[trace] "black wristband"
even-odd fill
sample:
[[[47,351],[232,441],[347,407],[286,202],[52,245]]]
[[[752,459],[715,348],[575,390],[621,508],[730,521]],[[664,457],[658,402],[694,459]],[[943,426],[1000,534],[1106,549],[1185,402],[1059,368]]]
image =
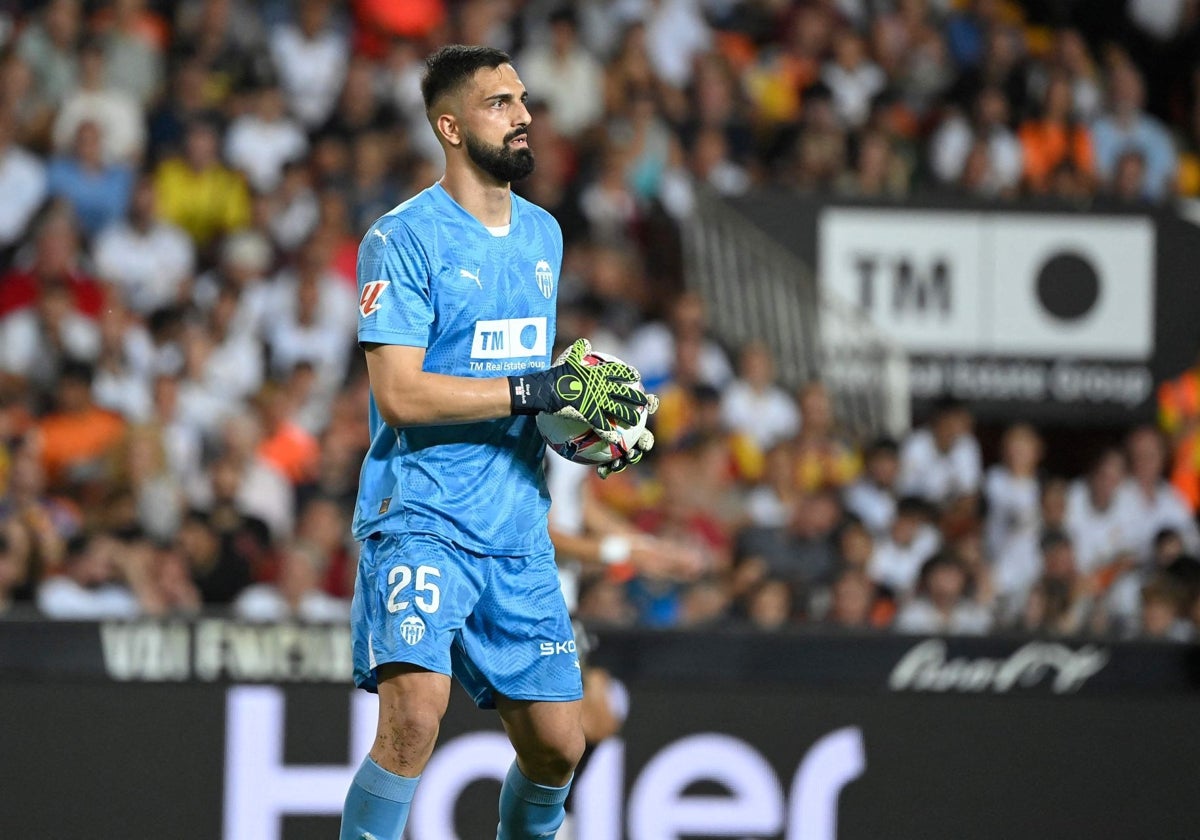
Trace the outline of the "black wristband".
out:
[[[539,413],[547,408],[540,396],[540,390],[528,375],[507,376],[510,392],[510,403],[511,413],[515,415],[525,415]]]

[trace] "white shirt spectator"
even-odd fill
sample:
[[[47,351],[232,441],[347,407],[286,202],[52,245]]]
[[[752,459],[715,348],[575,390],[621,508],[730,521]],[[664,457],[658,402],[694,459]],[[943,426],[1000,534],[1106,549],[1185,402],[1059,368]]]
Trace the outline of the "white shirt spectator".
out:
[[[137,313],[145,314],[177,302],[182,288],[194,270],[195,254],[193,242],[183,230],[165,221],[156,222],[144,231],[136,229],[125,220],[104,228],[97,236],[94,253],[98,272],[102,278],[118,287],[126,304]]]
[[[225,153],[230,163],[245,174],[252,188],[258,192],[269,193],[279,185],[284,164],[303,158],[308,148],[308,142],[305,134],[295,122],[287,118],[271,121],[265,120],[254,114],[247,114],[238,118],[231,124],[227,135]]]
[[[261,583],[251,585],[241,592],[232,605],[234,614],[240,619],[255,622],[278,622],[293,619],[316,623],[347,622],[350,615],[350,603],[319,590],[310,591],[303,596],[294,612],[278,588],[270,584]]]
[[[299,362],[310,362],[317,373],[319,391],[330,392],[343,379],[350,357],[350,345],[343,331],[335,328],[323,320],[313,323],[303,323],[293,318],[286,318],[279,321],[270,332],[268,340],[272,365],[276,373],[283,374],[289,371]]]
[[[348,60],[348,48],[344,37],[332,29],[323,29],[310,41],[297,25],[289,23],[278,26],[270,35],[270,52],[289,102],[290,109],[307,128],[315,128],[322,124],[331,114],[345,76]]]
[[[664,322],[651,322],[635,330],[626,346],[626,361],[637,368],[647,389],[652,391],[670,378],[675,356],[675,341],[670,329]],[[733,378],[734,372],[725,351],[714,341],[706,339],[700,352],[699,369],[702,381],[718,389],[724,388]]]
[[[776,443],[794,436],[800,429],[800,415],[795,403],[789,394],[780,387],[772,385],[761,393],[745,381],[736,380],[722,393],[721,404],[723,420],[730,429],[743,433],[755,440],[761,449],[766,450]]]
[[[900,545],[889,537],[877,541],[869,564],[868,573],[872,580],[891,589],[898,594],[910,593],[915,587],[922,566],[941,546],[941,538],[937,529],[929,525],[921,525],[912,541],[907,545]]]
[[[932,170],[943,183],[956,183],[962,175],[969,154],[976,141],[976,132],[964,117],[955,115],[949,118],[939,127],[932,138],[930,152]],[[1023,171],[1023,152],[1020,142],[1012,132],[1003,128],[997,128],[989,132],[985,140],[988,149],[989,171],[987,188],[990,193],[998,193],[1018,185]]]
[[[1095,507],[1086,478],[1073,480],[1068,490],[1065,523],[1074,545],[1077,566],[1081,573],[1090,573],[1112,562],[1121,553],[1134,550],[1134,542],[1126,530],[1126,524],[1119,495],[1103,510]]]
[[[356,290],[331,271],[327,271],[316,281],[319,285],[317,309],[319,313],[319,323],[335,331],[348,340],[352,340],[357,319],[358,300]],[[270,284],[271,317],[277,322],[297,320],[298,306],[298,287],[301,281],[292,270],[288,269],[277,274]]]
[[[47,189],[46,168],[38,157],[15,145],[10,145],[0,151],[0,194],[5,198],[0,203],[0,248],[5,248],[16,243],[25,231],[31,219],[46,197]]]
[[[1174,487],[1164,481],[1160,481],[1152,497],[1147,497],[1133,478],[1127,478],[1118,491],[1119,516],[1123,532],[1131,547],[1141,559],[1148,561],[1152,556],[1154,538],[1161,529],[1173,529],[1181,535],[1186,552],[1194,554],[1200,549],[1200,533],[1186,502]]]
[[[77,90],[67,98],[54,123],[52,136],[55,149],[60,152],[69,152],[74,143],[79,126],[87,121],[99,125],[104,159],[106,163],[138,161],[145,147],[146,133],[144,114],[136,99],[124,91],[112,88],[98,90]]]
[[[833,105],[839,117],[846,126],[853,128],[859,128],[865,123],[869,114],[872,100],[886,86],[887,78],[883,70],[872,62],[864,61],[854,68],[849,69],[835,62],[829,62],[822,68],[821,77],[832,93]]]
[[[712,33],[699,7],[697,0],[661,0],[647,22],[645,34],[647,50],[655,74],[663,81],[676,88],[684,88],[691,79],[693,57],[698,53],[706,51],[712,44]]]
[[[26,308],[12,313],[0,320],[0,368],[7,373],[22,377],[30,377],[38,364],[43,359],[46,346],[51,343],[44,333],[45,326],[34,309]],[[58,341],[69,356],[75,359],[93,361],[99,353],[101,341],[98,327],[94,321],[76,312],[67,312],[60,323]]]
[[[95,588],[86,588],[68,577],[58,576],[45,581],[38,587],[36,601],[38,610],[48,618],[62,620],[96,620],[136,618],[140,613],[140,606],[135,596],[125,587],[115,584],[105,584]]]
[[[145,423],[153,417],[153,402],[149,385],[145,377],[129,367],[113,368],[102,365],[97,368],[92,385],[92,396],[97,405],[121,414],[132,423]]]
[[[985,524],[985,546],[989,554],[995,557],[1002,547],[1019,534],[1037,534],[1040,524],[1040,487],[1036,478],[1028,477],[1018,478],[1002,465],[993,465],[987,472],[984,483],[984,492],[987,508],[987,516]]]
[[[899,633],[918,634],[942,633],[971,635],[981,635],[987,633],[993,622],[988,611],[978,604],[970,601],[960,601],[949,614],[942,614],[928,599],[922,598],[910,602],[900,609],[895,621],[894,627]]]
[[[603,89],[603,68],[585,49],[577,45],[564,55],[559,55],[550,44],[534,44],[521,55],[517,65],[525,85],[547,104],[553,125],[558,132],[572,138],[603,117],[603,97],[585,92],[597,92]]]
[[[992,584],[1009,617],[1014,617],[1025,602],[1028,593],[1041,575],[1043,567],[1039,532],[1035,531],[1016,531],[1012,537],[999,545],[993,554],[992,571]]]
[[[901,450],[901,464],[898,485],[900,495],[915,495],[935,503],[941,503],[954,496],[973,493],[979,489],[982,469],[979,445],[973,436],[961,435],[947,452],[940,452],[935,444],[933,434],[927,429],[918,429],[906,439]]]
[[[847,511],[856,515],[876,538],[886,536],[895,517],[897,500],[893,492],[862,477],[847,488],[844,494],[844,503]]]

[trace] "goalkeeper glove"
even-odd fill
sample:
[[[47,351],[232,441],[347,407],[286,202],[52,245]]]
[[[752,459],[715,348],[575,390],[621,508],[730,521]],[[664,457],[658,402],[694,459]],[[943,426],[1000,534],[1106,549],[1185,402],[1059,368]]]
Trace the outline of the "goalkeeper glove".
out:
[[[592,348],[586,339],[577,339],[549,370],[508,377],[512,414],[550,413],[586,422],[593,427],[601,438],[611,443],[617,442],[620,434],[612,428],[611,421],[627,428],[638,422],[638,409],[645,405],[657,408],[657,398],[631,386],[640,380],[640,374],[632,366],[607,360],[597,365],[590,365],[583,361]]]
[[[653,433],[648,430],[644,430],[639,437],[635,445],[630,448],[626,455],[618,458],[606,464],[597,465],[596,471],[601,479],[606,479],[609,475],[622,471],[627,467],[640,461],[646,452],[653,448],[655,440]],[[657,409],[657,403],[654,403],[654,408]]]

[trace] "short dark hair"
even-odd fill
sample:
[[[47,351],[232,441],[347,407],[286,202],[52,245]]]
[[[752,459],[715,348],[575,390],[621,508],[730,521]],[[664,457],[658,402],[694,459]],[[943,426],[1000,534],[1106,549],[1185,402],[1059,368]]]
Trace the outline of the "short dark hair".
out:
[[[470,78],[481,68],[494,68],[511,63],[512,59],[506,52],[490,47],[460,45],[456,44],[442,47],[425,59],[425,71],[421,84],[424,102],[427,110],[444,94],[457,88]]]

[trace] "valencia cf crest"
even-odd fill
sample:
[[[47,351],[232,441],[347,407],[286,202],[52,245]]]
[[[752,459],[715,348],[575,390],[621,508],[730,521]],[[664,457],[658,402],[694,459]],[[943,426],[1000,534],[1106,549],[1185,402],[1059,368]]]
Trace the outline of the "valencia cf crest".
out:
[[[540,260],[536,263],[535,270],[535,276],[538,287],[545,298],[549,299],[553,292],[553,273],[547,260]]]

